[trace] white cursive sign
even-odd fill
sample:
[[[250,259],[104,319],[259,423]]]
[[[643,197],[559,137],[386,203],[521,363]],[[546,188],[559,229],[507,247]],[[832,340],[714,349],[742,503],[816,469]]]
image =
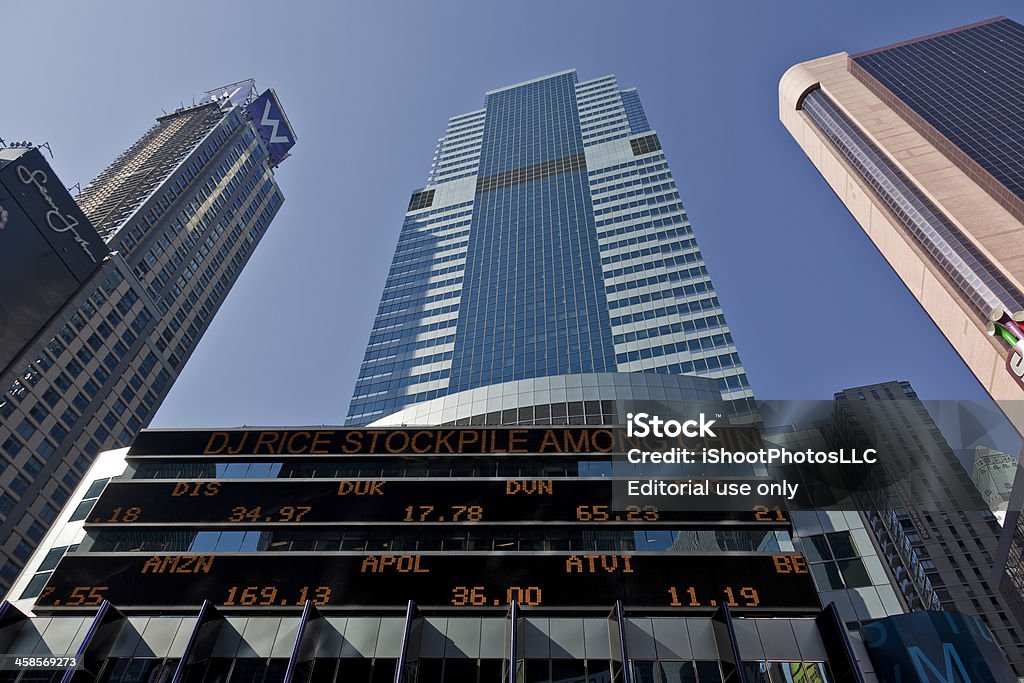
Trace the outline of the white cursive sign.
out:
[[[74,240],[94,264],[98,262],[91,252],[88,241],[82,238],[75,228],[79,225],[77,219],[70,215],[61,213],[45,186],[48,180],[46,173],[41,169],[31,171],[23,165],[18,165],[16,169],[18,177],[25,185],[33,185],[51,209],[46,214],[46,221],[51,230],[58,233],[71,232]]]

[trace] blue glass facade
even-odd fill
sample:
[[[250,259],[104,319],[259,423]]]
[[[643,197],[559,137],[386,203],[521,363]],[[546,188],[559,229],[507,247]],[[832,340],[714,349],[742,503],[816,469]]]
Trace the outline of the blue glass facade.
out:
[[[651,129],[635,89],[621,90],[613,75],[581,83],[570,70],[486,93],[484,109],[453,117],[440,140],[425,187],[413,192],[350,407],[347,424],[367,424],[414,404],[472,389],[532,378],[598,373],[633,372],[700,375],[716,380],[725,401],[745,401],[752,394],[658,138]]]
[[[620,95],[624,106],[627,119],[631,132],[636,134],[650,130],[649,124],[642,106],[639,99],[639,95],[635,87],[627,90],[623,90]]]
[[[1024,26],[1007,18],[999,18],[905,43],[851,56],[851,71],[855,75],[957,163],[1020,218],[1024,217],[1024,100]],[[971,173],[981,169],[983,174]]]
[[[575,72],[488,94],[479,174],[462,291],[462,303],[449,382],[449,392],[529,377],[613,370],[615,361],[588,183],[575,92]]]

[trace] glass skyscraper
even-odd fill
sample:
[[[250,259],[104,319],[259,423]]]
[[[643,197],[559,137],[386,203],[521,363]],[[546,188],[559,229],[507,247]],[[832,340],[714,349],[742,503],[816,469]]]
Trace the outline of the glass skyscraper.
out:
[[[385,419],[426,421],[532,423],[603,423],[615,409],[599,401],[623,395],[649,397],[693,384],[662,378],[618,377],[624,373],[700,376],[714,380],[721,400],[745,411],[752,393],[656,132],[650,127],[635,89],[621,90],[613,75],[579,83],[574,69],[487,92],[483,109],[452,117],[438,145],[426,185],[412,195],[349,410],[348,424],[359,425]],[[487,401],[485,388],[499,385],[505,401]]]
[[[283,202],[273,171],[295,139],[273,90],[257,95],[250,80],[207,93],[200,103],[160,117],[152,127],[78,195],[75,221],[95,258],[87,275],[1,370],[0,385],[0,589],[7,589],[99,451],[128,445],[150,421]],[[6,150],[0,169],[17,170],[24,181],[27,158],[42,158],[37,150]],[[15,182],[19,192],[0,193],[0,210],[17,202],[26,207],[43,192]],[[60,180],[43,171],[34,177],[50,182],[47,196],[59,197]],[[8,241],[20,228],[13,215],[2,237]],[[36,259],[35,252],[5,253],[23,260]],[[3,241],[4,249],[14,249],[13,242]],[[45,226],[40,233],[53,238]],[[87,221],[96,232],[84,230]]]

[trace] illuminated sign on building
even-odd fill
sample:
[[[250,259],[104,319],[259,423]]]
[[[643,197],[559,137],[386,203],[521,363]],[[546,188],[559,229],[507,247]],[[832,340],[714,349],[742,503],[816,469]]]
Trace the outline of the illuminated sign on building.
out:
[[[803,555],[751,553],[730,556],[730,562],[717,555],[571,553],[431,552],[399,553],[321,553],[221,554],[69,554],[37,600],[40,607],[94,607],[106,599],[122,607],[196,608],[206,599],[225,607],[298,607],[310,599],[315,605],[351,609],[404,608],[410,598],[421,606],[505,609],[513,601],[524,605],[554,607],[593,607],[595,596],[622,596],[633,607],[667,610],[712,611],[722,604],[737,612],[773,610],[816,611],[821,608]]]
[[[258,132],[265,142],[269,152],[272,166],[276,166],[289,155],[289,150],[295,145],[296,137],[275,93],[272,89],[268,89],[245,108]]]
[[[363,429],[341,428],[318,429],[150,430],[140,433],[130,450],[133,457],[193,454],[205,456],[290,455],[341,455],[368,454],[383,455],[508,454],[627,453],[632,447],[679,446],[733,450],[755,450],[763,446],[758,429],[748,426],[719,427],[716,437],[664,439],[628,437],[625,430],[605,427],[575,427],[567,426],[542,429],[505,427],[469,428],[435,428]]]

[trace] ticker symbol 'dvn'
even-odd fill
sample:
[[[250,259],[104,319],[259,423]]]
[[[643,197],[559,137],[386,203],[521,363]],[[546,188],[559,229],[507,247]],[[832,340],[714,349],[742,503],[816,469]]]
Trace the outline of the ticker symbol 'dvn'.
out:
[[[1011,348],[1006,360],[1007,370],[1019,385],[1024,389],[1024,330],[1021,325],[1024,320],[1024,311],[1011,314],[1003,310],[997,309],[992,312],[987,328],[989,335],[1001,337]]]

